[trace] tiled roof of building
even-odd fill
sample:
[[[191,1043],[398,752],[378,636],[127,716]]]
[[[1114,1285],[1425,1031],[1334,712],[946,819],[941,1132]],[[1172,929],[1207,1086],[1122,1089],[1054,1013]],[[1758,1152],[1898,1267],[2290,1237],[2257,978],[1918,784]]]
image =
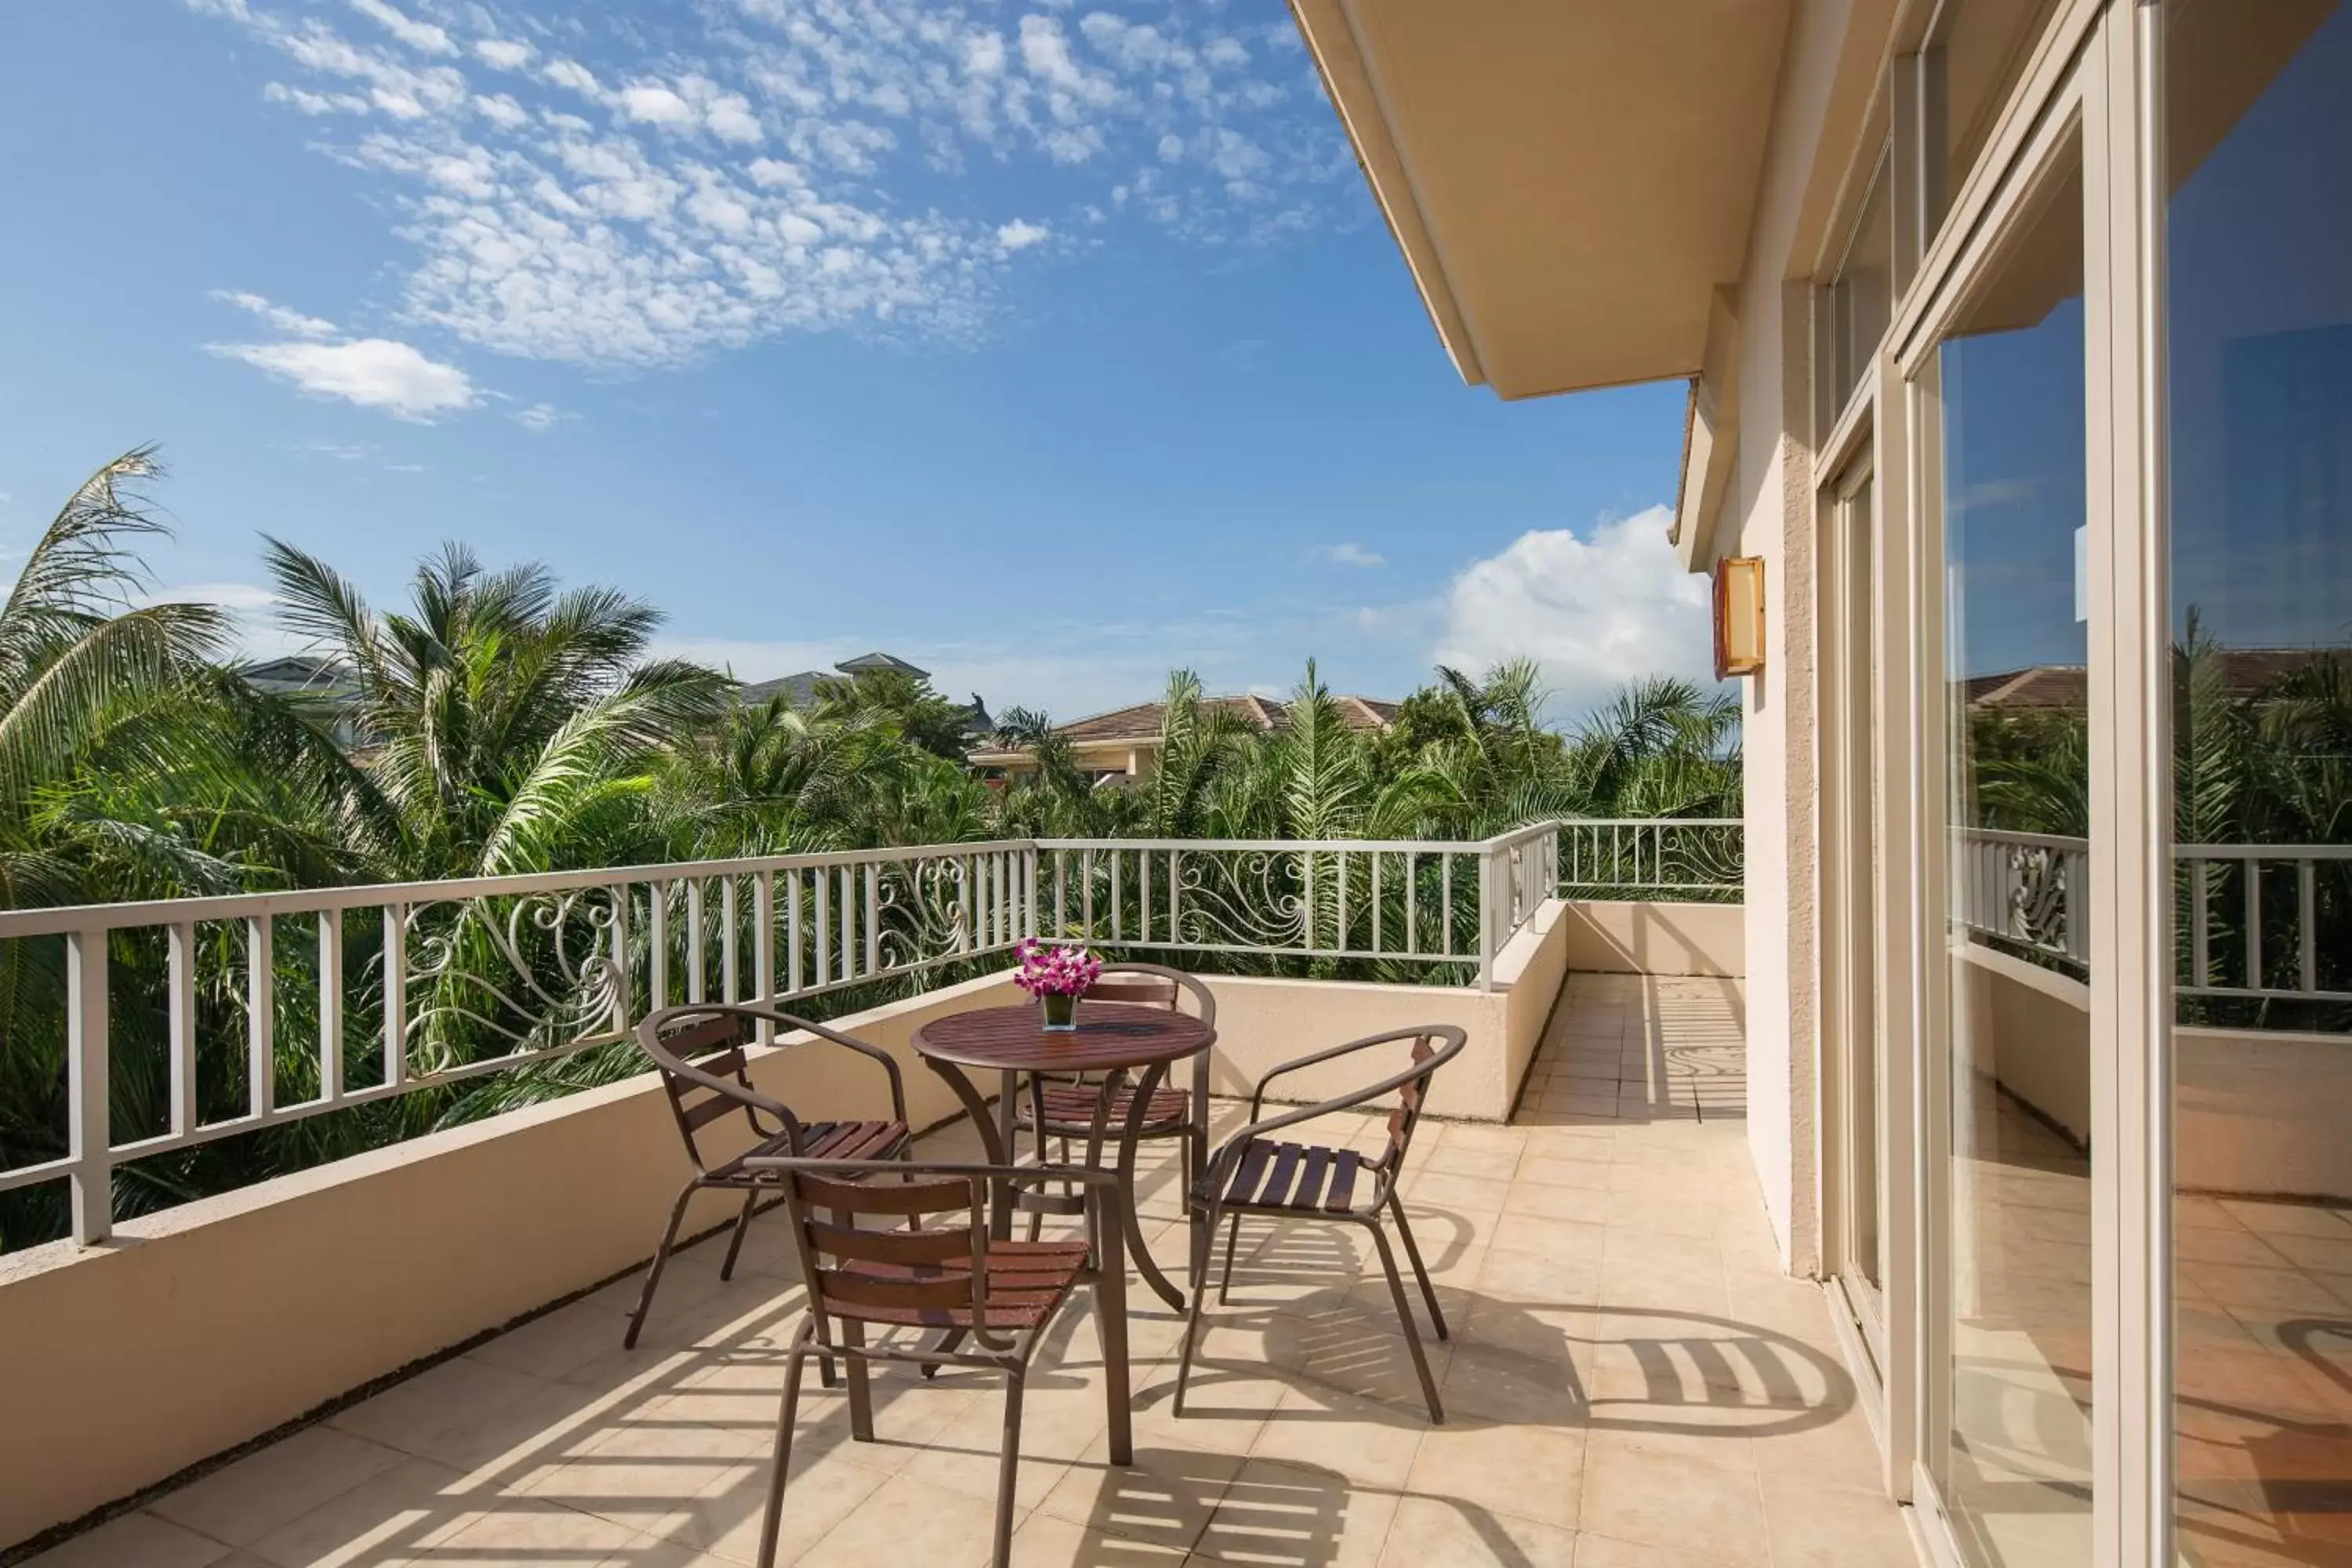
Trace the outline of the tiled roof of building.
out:
[[[1966,681],[1967,700],[1971,707],[2008,710],[2087,710],[2087,675],[2084,667],[2070,665],[2039,665],[1969,679]],[[2281,677],[2296,672],[2325,658],[2347,656],[2343,648],[2233,647],[2220,651],[2226,686],[2234,698],[2252,696]]]
[[[1162,726],[1165,704],[1154,701],[1137,704],[1090,716],[1056,728],[1056,733],[1072,743],[1137,743],[1156,741]],[[1289,704],[1276,699],[1242,695],[1204,697],[1199,705],[1204,716],[1229,712],[1260,731],[1270,732],[1288,727]],[[1392,721],[1400,704],[1349,694],[1333,698],[1340,717],[1349,728],[1360,731],[1383,729]]]

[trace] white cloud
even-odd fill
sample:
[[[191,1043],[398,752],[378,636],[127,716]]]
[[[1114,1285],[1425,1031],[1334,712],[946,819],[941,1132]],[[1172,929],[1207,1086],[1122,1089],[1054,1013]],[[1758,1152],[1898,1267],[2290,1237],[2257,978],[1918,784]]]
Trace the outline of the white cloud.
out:
[[[1601,523],[1582,536],[1568,529],[1528,531],[1496,555],[1475,563],[1457,576],[1445,595],[1446,623],[1433,656],[1435,661],[1473,669],[1520,657],[1538,658],[1562,715],[1581,714],[1629,679],[1666,673],[1711,681],[1711,644],[1706,582],[1684,571],[1666,534],[1672,518],[1666,507],[1654,507],[1622,520]]]
[[[537,52],[528,41],[487,37],[475,40],[473,47],[476,57],[494,68],[504,70],[517,70],[528,64]]]
[[[1385,557],[1355,542],[1345,542],[1321,547],[1318,553],[1321,559],[1329,563],[1361,568],[1378,568],[1387,565]]]
[[[1050,237],[1051,231],[1048,226],[1016,218],[998,228],[996,236],[999,246],[1007,252],[1018,251],[1042,242]]]
[[[515,421],[534,433],[543,433],[562,422],[578,417],[577,416],[559,408],[551,403],[540,402],[515,412],[511,416]]]
[[[275,330],[290,336],[321,338],[332,336],[338,330],[333,322],[276,305],[258,294],[245,291],[214,290],[212,297],[259,316]]]
[[[1363,205],[1351,160],[1309,78],[1290,60],[1269,71],[1192,5],[1158,0],[1148,14],[1120,18],[1045,5],[1008,19],[988,0],[713,0],[607,28],[587,28],[554,0],[457,5],[436,0],[345,0],[345,22],[310,0],[184,0],[282,56],[291,79],[265,85],[264,97],[311,120],[304,137],[374,187],[364,193],[393,213],[403,315],[501,353],[597,364],[666,363],[785,332],[852,329],[959,339],[984,331],[1000,282],[1029,241],[1086,224],[1148,223],[1203,245],[1279,240]],[[940,180],[979,160],[1015,171],[1018,184]],[[1022,192],[1022,212],[1003,210],[1003,189]]]
[[[456,46],[446,30],[438,26],[411,18],[383,0],[350,0],[352,8],[380,24],[402,42],[422,52],[436,55],[448,55],[456,52]]]
[[[478,397],[469,377],[458,367],[432,360],[408,343],[378,338],[339,342],[299,342],[212,345],[211,352],[254,366],[290,382],[309,395],[343,399],[362,406],[381,408],[404,418],[420,421],[471,406]]]

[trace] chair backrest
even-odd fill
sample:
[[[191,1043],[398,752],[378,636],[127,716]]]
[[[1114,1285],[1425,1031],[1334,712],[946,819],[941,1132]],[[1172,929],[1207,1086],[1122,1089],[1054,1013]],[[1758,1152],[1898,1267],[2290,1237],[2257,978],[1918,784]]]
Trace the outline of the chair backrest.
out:
[[[1398,1101],[1388,1118],[1388,1142],[1378,1163],[1392,1175],[1401,1171],[1402,1164],[1422,1116],[1429,1087],[1438,1068],[1453,1058],[1466,1043],[1466,1034],[1454,1026],[1433,1026],[1413,1038],[1410,1060],[1423,1069],[1398,1088]]]
[[[666,1095],[689,1159],[698,1172],[708,1173],[711,1166],[699,1151],[697,1133],[737,1110],[742,1112],[755,1140],[772,1138],[783,1130],[782,1121],[761,1119],[782,1109],[751,1087],[745,1049],[751,1037],[751,1016],[742,1011],[716,1005],[666,1009],[646,1019],[638,1030],[640,1046],[660,1070]]]
[[[986,1309],[988,1195],[984,1178],[962,1175],[925,1175],[918,1165],[904,1177],[856,1179],[800,1170],[789,1171],[784,1184],[787,1207],[820,1340],[831,1344],[831,1319],[900,1326],[969,1327],[986,1343],[1001,1343],[988,1332]],[[896,1228],[866,1228],[856,1223],[859,1215],[889,1217]],[[962,1222],[929,1226],[924,1220],[961,1212]]]
[[[1088,1000],[1160,1007],[1171,1012],[1183,1011],[1183,1002],[1189,997],[1193,1013],[1213,1029],[1217,1011],[1213,991],[1196,976],[1167,966],[1138,962],[1105,963],[1100,975],[1087,994]]]

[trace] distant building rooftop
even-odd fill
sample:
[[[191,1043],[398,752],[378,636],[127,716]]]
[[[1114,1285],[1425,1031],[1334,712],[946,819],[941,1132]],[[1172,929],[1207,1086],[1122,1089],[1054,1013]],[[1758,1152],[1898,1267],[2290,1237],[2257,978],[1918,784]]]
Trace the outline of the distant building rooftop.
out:
[[[1122,753],[1156,751],[1165,714],[1165,703],[1151,700],[1091,715],[1055,728],[1054,733],[1070,744],[1083,765],[1098,765],[1107,753],[1114,765],[1111,771],[1132,771]],[[1203,697],[1198,703],[1203,717],[1229,713],[1260,732],[1270,733],[1289,728],[1291,705],[1280,700],[1250,695]],[[1400,703],[1349,694],[1333,697],[1343,723],[1359,731],[1385,730],[1394,721]],[[1017,767],[1029,760],[1029,752],[1021,748],[987,748],[972,752],[971,762],[982,766]]]
[[[2080,665],[2039,665],[1968,679],[1966,682],[1967,700],[1971,708],[2012,710],[2087,710],[2087,673]],[[2226,689],[2234,699],[2251,697],[2279,679],[2340,654],[2340,649],[2253,647],[2223,648],[2220,653]]]

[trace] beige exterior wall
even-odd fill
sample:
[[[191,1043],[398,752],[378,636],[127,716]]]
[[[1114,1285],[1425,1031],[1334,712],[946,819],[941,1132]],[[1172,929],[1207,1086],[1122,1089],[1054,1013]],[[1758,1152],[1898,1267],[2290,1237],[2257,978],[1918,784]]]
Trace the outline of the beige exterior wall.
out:
[[[1570,971],[1675,975],[1738,977],[1746,974],[1746,913],[1742,905],[1583,900],[1566,905],[1566,967]]]

